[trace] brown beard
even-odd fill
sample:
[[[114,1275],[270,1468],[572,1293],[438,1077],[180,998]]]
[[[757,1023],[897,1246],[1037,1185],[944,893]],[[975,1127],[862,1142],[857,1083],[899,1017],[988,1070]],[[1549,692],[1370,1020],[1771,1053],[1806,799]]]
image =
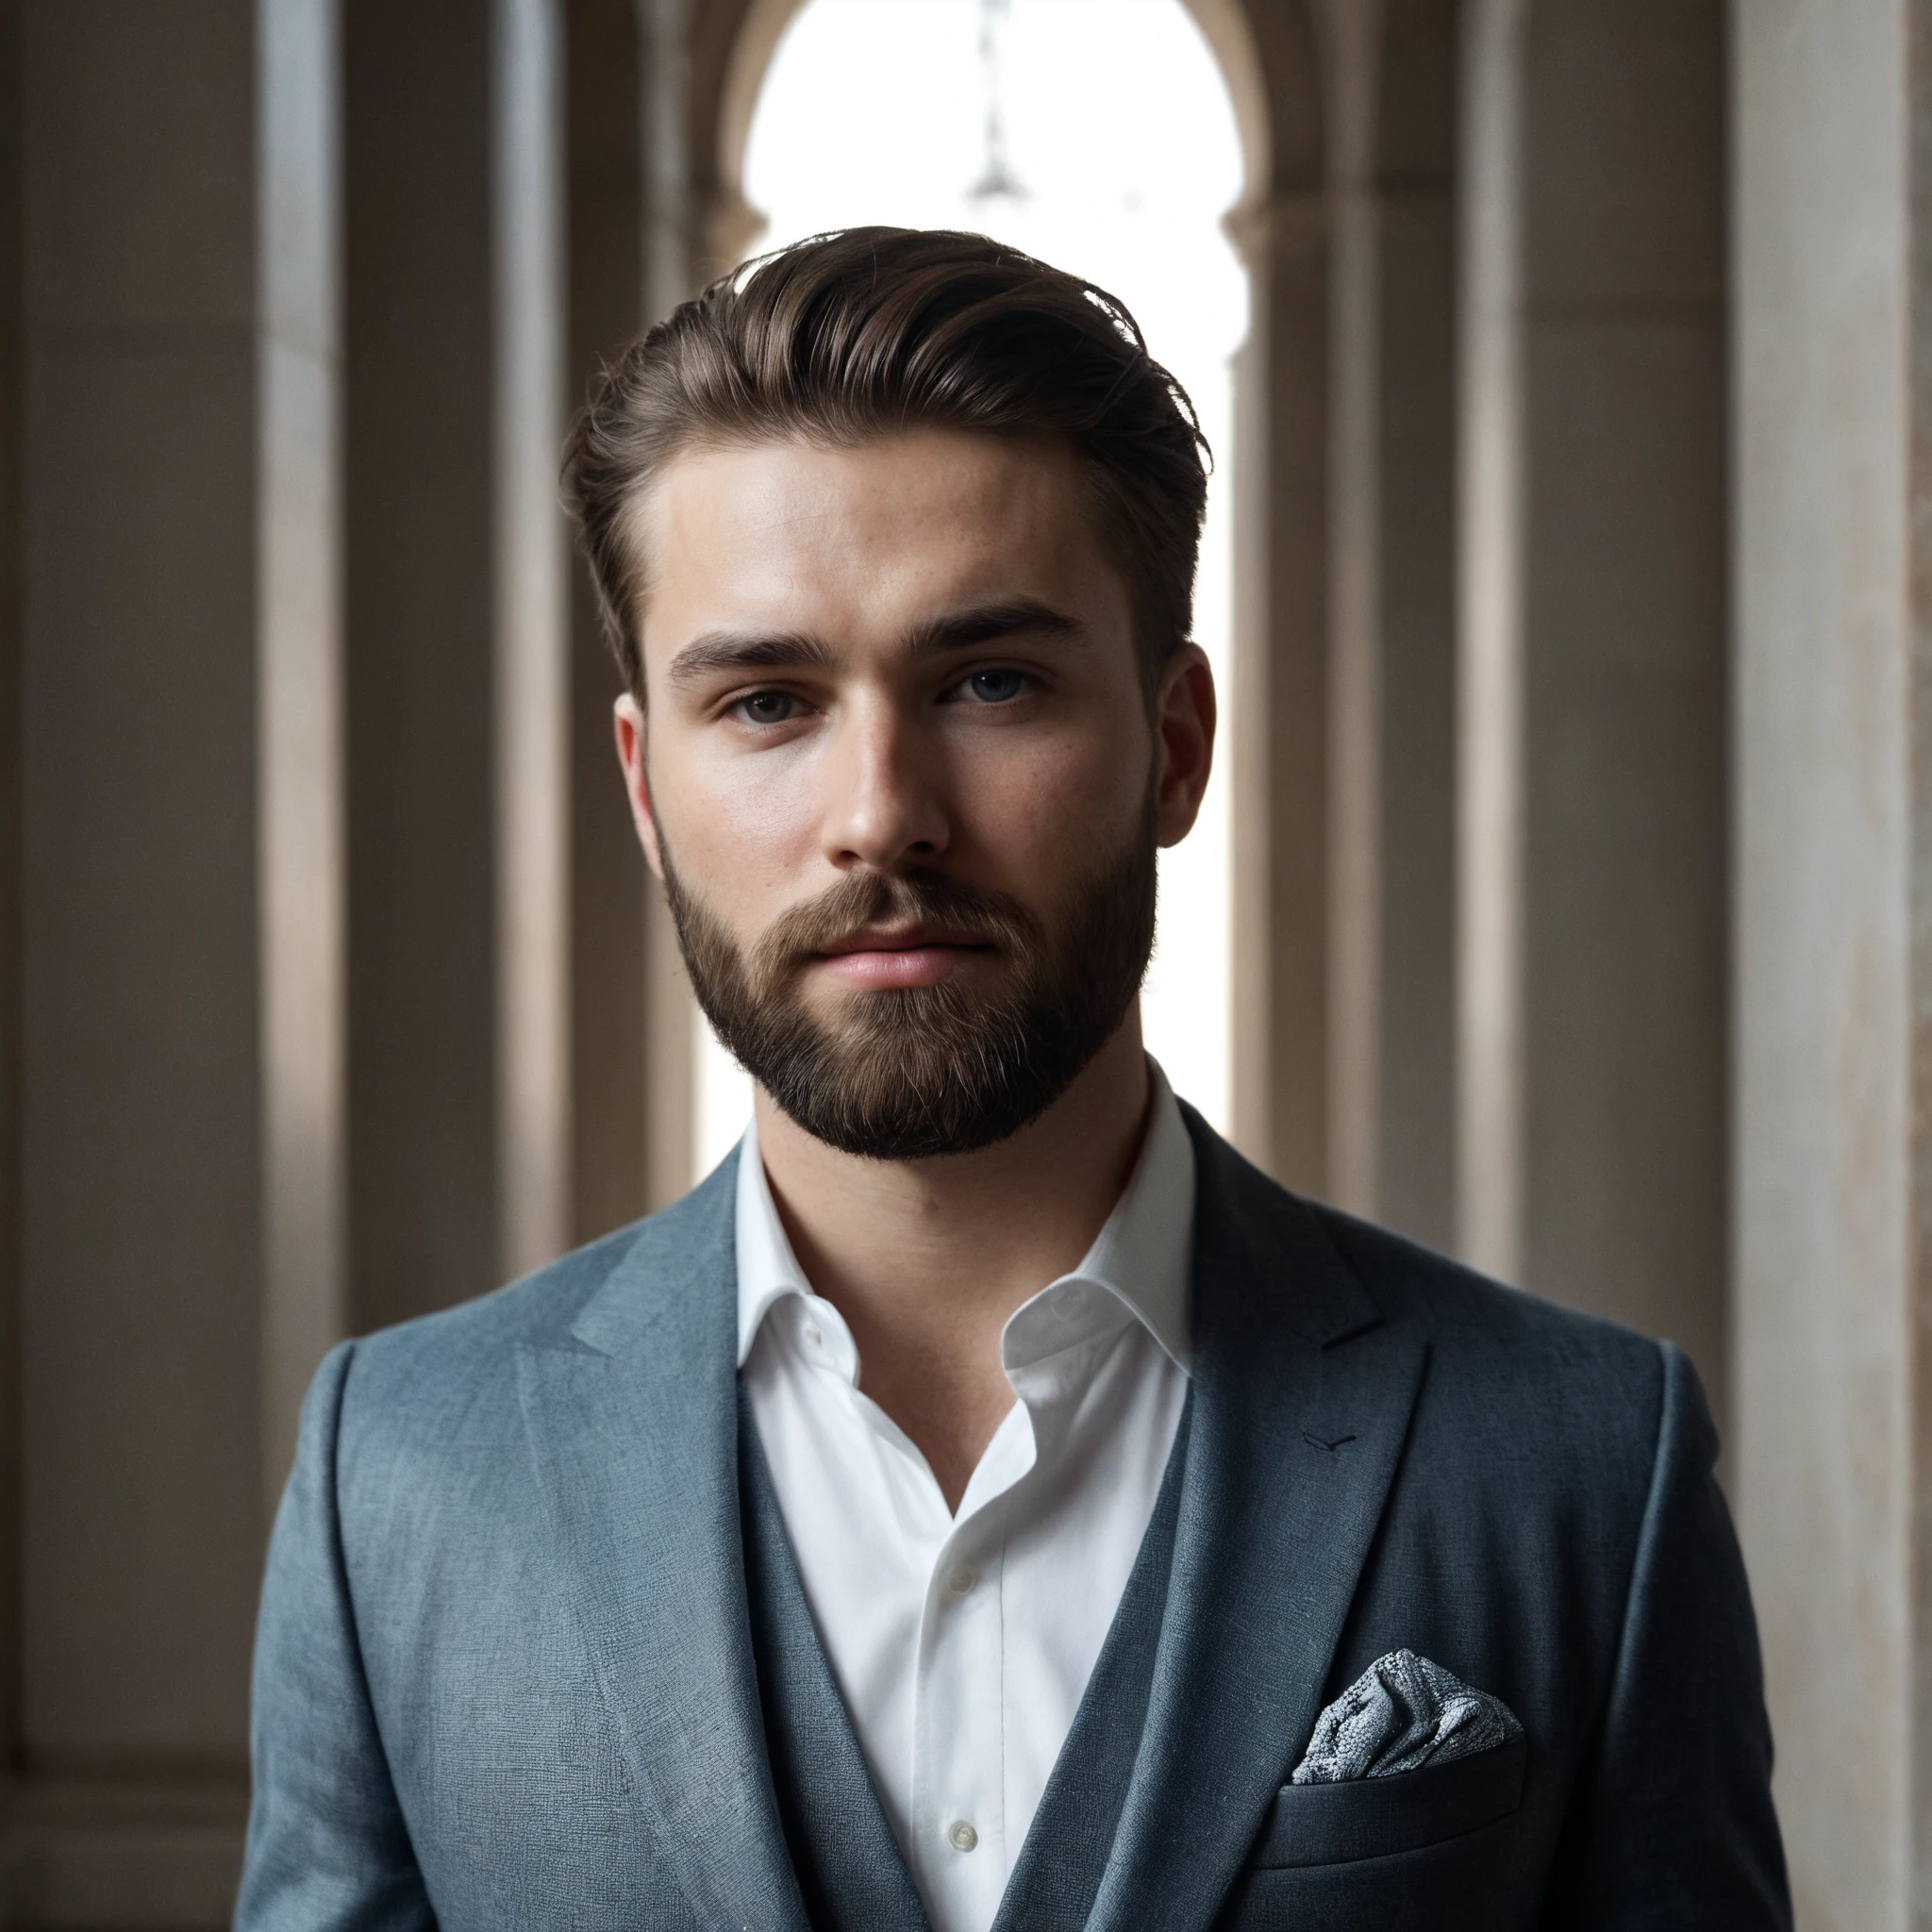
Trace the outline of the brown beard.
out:
[[[700,1005],[725,1048],[805,1131],[842,1152],[871,1158],[903,1160],[970,1152],[1000,1141],[1034,1121],[1060,1097],[1116,1031],[1139,990],[1152,952],[1158,892],[1152,799],[1135,838],[1080,885],[1052,929],[1015,898],[930,872],[851,874],[819,900],[789,911],[750,949],[742,948],[686,887],[663,852],[666,891],[687,968]],[[990,992],[970,992],[955,981],[853,994],[837,1019],[819,1019],[803,1000],[799,976],[806,963],[865,927],[917,921],[990,947],[1009,966],[1003,984]]]

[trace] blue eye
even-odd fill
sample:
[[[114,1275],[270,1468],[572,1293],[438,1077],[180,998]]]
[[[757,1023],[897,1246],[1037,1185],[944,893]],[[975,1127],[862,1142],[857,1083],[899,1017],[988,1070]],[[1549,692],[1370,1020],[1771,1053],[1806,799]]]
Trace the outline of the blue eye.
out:
[[[983,704],[993,705],[1008,703],[1021,694],[1026,681],[1025,675],[1016,670],[995,670],[977,671],[965,681],[974,699]]]
[[[790,694],[781,691],[756,691],[739,700],[733,708],[745,722],[756,724],[773,724],[788,722],[795,715],[796,700]]]

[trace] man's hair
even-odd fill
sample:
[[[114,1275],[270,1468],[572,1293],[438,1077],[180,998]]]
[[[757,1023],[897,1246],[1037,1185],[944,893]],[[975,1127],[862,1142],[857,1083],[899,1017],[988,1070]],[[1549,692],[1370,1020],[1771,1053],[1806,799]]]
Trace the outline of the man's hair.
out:
[[[1064,438],[1086,472],[1100,546],[1128,585],[1137,651],[1146,684],[1191,635],[1193,579],[1206,496],[1206,442],[1184,390],[1148,353],[1137,322],[1119,300],[1092,285],[980,235],[871,226],[823,235],[774,252],[715,282],[650,330],[601,374],[568,441],[564,475],[613,649],[631,692],[643,702],[639,615],[649,562],[639,554],[638,500],[666,460],[680,450],[791,440],[845,448],[900,431],[926,427]]]

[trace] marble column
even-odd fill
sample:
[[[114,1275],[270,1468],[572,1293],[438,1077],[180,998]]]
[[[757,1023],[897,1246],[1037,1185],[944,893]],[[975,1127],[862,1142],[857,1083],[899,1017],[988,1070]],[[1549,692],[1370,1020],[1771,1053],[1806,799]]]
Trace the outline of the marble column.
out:
[[[1324,1193],[1352,1211],[1373,1216],[1377,1207],[1381,1141],[1383,864],[1382,641],[1380,633],[1380,214],[1375,166],[1384,8],[1381,0],[1332,0],[1323,12],[1330,302],[1328,391],[1327,962]]]
[[[374,1327],[477,1293],[561,1250],[570,1238],[567,575],[555,475],[563,417],[561,69],[558,20],[546,0],[429,0],[408,7],[348,0],[343,4],[346,757],[348,779],[348,1208],[351,1325]]]
[[[574,558],[571,575],[571,1063],[574,1240],[588,1241],[644,1212],[648,1184],[645,932],[647,874],[637,845],[614,755],[611,708],[621,683],[601,628],[588,570]],[[565,12],[568,166],[569,401],[579,408],[600,365],[615,357],[643,326],[643,192],[640,34],[636,0],[569,0]]]
[[[1320,40],[1310,8],[1246,8],[1267,138],[1250,142],[1248,194],[1228,224],[1250,272],[1250,333],[1237,361],[1235,391],[1234,685],[1241,697],[1226,721],[1234,794],[1233,1137],[1246,1155],[1291,1185],[1317,1193],[1327,1190],[1330,1159],[1329,1070],[1329,362],[1331,255]]]
[[[1376,122],[1377,218],[1377,424],[1380,856],[1378,1113],[1374,1212],[1385,1224],[1439,1249],[1452,1246],[1455,1227],[1455,860],[1457,177],[1458,0],[1388,0],[1380,58]]]
[[[1464,238],[1460,744],[1460,1214],[1464,1252],[1488,1271],[1686,1345],[1722,1413],[1724,1395],[1726,1048],[1726,401],[1725,38],[1722,7],[1665,0],[1606,10],[1582,0],[1474,0],[1468,10]]]
[[[1778,1757],[1776,1783],[1800,1922],[1810,1932],[1906,1932],[1932,1922],[1932,1621],[1926,1294],[1932,1181],[1926,1018],[1932,1009],[1932,715],[1927,707],[1932,577],[1932,278],[1927,9],[1889,0],[1784,0],[1735,10],[1736,352],[1736,993],[1733,1159],[1736,1488],[1764,1645]]]
[[[1455,225],[1457,5],[1454,0],[1353,0],[1328,8],[1324,36],[1333,258],[1330,386],[1330,840],[1327,1192],[1341,1205],[1441,1247],[1454,1241],[1455,400],[1456,269]]]
[[[341,1318],[339,763],[336,757],[334,60],[331,11],[322,0],[29,0],[0,14],[7,237],[5,586],[7,805],[7,1189],[4,1509],[8,1789],[3,1871],[8,1922],[50,1926],[213,1926],[226,1920],[244,1811],[247,1662],[270,1489],[278,1482],[297,1391]]]
[[[1444,1246],[1454,1239],[1454,757],[1457,0],[1332,0],[1319,8],[1244,8],[1254,85],[1223,32],[1216,39],[1242,119],[1251,174],[1274,185],[1230,218],[1251,271],[1252,325],[1237,387],[1237,699],[1229,717],[1235,787],[1236,1140],[1284,1180]],[[1210,28],[1221,9],[1196,4]]]
[[[720,76],[703,54],[727,42],[741,10],[737,0],[700,6],[690,0],[640,0],[642,127],[644,150],[643,228],[640,275],[643,318],[652,323],[698,291],[708,277],[736,264],[706,258],[705,241],[711,169],[702,138]],[[697,1055],[702,1021],[688,984],[664,895],[654,881],[646,885],[644,907],[644,1010],[646,1068],[646,1192],[650,1208],[661,1208],[687,1191],[694,1180]]]

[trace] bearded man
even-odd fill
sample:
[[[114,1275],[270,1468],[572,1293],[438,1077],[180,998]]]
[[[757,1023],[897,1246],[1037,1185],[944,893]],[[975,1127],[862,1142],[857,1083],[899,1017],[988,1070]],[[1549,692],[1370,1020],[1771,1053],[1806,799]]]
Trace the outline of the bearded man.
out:
[[[1678,1351],[1519,1295],[1277,1188],[1178,1101],[1142,1050],[1137,996],[1155,934],[1156,851],[1189,832],[1210,774],[1216,698],[1189,625],[1205,465],[1187,400],[1104,292],[978,237],[866,229],[787,249],[681,308],[606,374],[574,436],[567,473],[625,683],[615,731],[642,850],[667,891],[698,1000],[758,1085],[755,1123],[731,1158],[679,1204],[483,1301],[339,1347],[317,1374],[269,1561],[256,1674],[256,1793],[239,1924],[244,1928],[1071,1928],[1777,1927],[1789,1923],[1753,1619],[1697,1379]]]

